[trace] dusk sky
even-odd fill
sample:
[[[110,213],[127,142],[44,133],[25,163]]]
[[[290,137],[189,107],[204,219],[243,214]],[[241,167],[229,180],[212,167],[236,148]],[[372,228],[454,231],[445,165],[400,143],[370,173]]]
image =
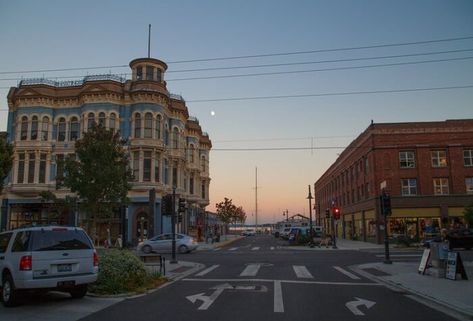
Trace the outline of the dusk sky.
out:
[[[198,118],[204,131],[208,132],[213,144],[210,160],[210,210],[226,196],[244,208],[248,217],[247,223],[254,223],[255,201],[255,168],[258,167],[258,222],[271,222],[283,219],[282,212],[308,214],[308,185],[314,183],[336,159],[338,154],[373,121],[377,123],[388,122],[437,121],[461,118],[473,118],[473,1],[413,1],[362,0],[356,1],[249,1],[20,1],[0,0],[0,131],[6,131],[8,106],[6,97],[10,86],[16,86],[21,78],[45,77],[55,80],[77,79],[86,75],[109,73],[129,75],[128,63],[133,59],[147,56],[148,24],[152,24],[151,56],[167,62],[169,67],[166,77],[169,92],[184,96],[191,115]],[[38,70],[86,68],[59,72]],[[208,69],[184,72],[191,69]]]

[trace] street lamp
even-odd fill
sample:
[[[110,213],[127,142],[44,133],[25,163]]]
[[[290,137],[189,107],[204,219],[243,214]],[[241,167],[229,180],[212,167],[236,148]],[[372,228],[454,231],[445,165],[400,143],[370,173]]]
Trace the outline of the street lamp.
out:
[[[309,193],[307,198],[309,201],[309,222],[310,234],[309,232],[310,238],[310,247],[314,247],[313,242],[313,234],[312,217],[312,206],[311,201],[313,198],[311,194],[311,187],[312,186],[308,185],[309,189]]]
[[[284,212],[283,210],[283,218],[284,216],[285,214],[286,216],[286,221],[289,221],[288,216],[288,210],[287,208]]]

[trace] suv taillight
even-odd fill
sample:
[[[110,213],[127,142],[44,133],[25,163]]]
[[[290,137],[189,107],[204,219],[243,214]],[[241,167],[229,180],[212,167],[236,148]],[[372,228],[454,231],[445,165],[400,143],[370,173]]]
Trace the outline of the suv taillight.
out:
[[[23,271],[32,270],[32,256],[28,255],[29,256],[25,256],[21,257],[20,263],[19,266],[20,271]]]
[[[98,266],[98,260],[99,262],[98,257],[98,256],[96,252],[94,250],[93,257],[93,264],[94,266]]]

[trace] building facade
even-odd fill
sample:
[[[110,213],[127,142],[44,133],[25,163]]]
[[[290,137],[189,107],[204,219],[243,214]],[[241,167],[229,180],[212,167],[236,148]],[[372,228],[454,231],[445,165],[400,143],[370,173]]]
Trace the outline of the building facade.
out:
[[[341,216],[336,225],[336,234],[340,237],[380,243],[384,238],[384,218],[381,214],[379,197],[383,187],[391,197],[392,214],[388,219],[387,227],[389,235],[394,237],[403,236],[415,239],[437,233],[442,226],[448,228],[463,224],[463,208],[473,203],[473,120],[449,120],[441,122],[391,123],[372,124],[351,143],[314,185],[316,205],[316,219],[329,232],[331,220],[326,218],[326,213],[331,213],[333,207],[341,207]]]
[[[56,205],[42,201],[40,192],[51,191],[60,199],[72,193],[66,189],[56,189],[56,176],[63,171],[60,160],[73,153],[75,141],[95,123],[118,132],[126,139],[134,180],[128,195],[130,202],[126,210],[117,213],[112,226],[102,226],[96,236],[100,239],[111,233],[113,238],[124,232],[128,241],[132,241],[170,230],[170,217],[161,213],[162,196],[171,193],[174,186],[178,196],[187,200],[187,211],[179,221],[178,231],[189,232],[197,228],[198,217],[204,215],[206,207],[209,203],[209,153],[212,145],[207,133],[203,132],[198,120],[190,116],[185,100],[180,96],[171,94],[167,89],[165,78],[167,66],[163,61],[152,58],[140,58],[129,62],[132,73],[131,80],[110,74],[106,75],[88,76],[79,81],[56,82],[44,79],[22,80],[19,85],[10,89],[8,96],[8,136],[14,147],[14,165],[3,192],[2,229],[11,229],[25,224],[38,223],[81,224],[82,213],[76,214],[76,209],[58,211]]]

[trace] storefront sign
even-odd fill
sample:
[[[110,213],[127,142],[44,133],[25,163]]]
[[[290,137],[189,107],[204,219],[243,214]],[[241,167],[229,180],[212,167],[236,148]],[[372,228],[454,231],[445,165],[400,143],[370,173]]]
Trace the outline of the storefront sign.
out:
[[[431,251],[430,249],[424,249],[423,256],[422,256],[420,264],[418,270],[419,273],[424,274],[427,267],[428,262],[430,257]]]

